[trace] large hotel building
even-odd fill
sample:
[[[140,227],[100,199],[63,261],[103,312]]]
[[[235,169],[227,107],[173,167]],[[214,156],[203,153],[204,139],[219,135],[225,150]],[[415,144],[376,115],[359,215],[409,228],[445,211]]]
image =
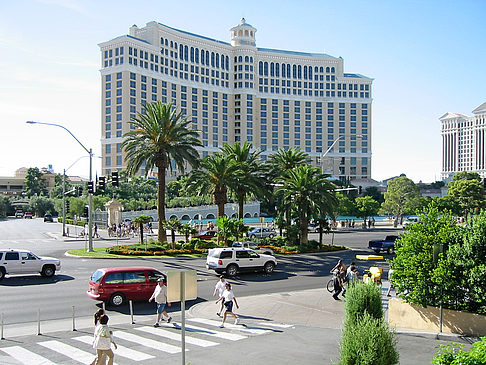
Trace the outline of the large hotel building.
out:
[[[190,119],[192,128],[199,131],[203,147],[199,150],[202,157],[215,152],[226,143],[250,141],[256,149],[261,149],[263,159],[281,148],[299,147],[311,157],[312,164],[341,179],[369,178],[371,170],[371,125],[372,79],[355,73],[344,73],[344,62],[342,58],[328,55],[262,48],[256,47],[256,29],[243,20],[230,30],[231,43],[224,42],[172,28],[156,22],[150,22],[143,29],[133,25],[127,34],[100,44],[102,59],[102,137],[103,175],[126,167],[121,145],[123,135],[131,129],[130,120],[142,111],[142,104],[160,100],[165,103],[172,102]]]
[[[475,116],[469,116],[449,112],[443,115],[440,119],[442,126],[441,130],[442,140],[442,164],[441,179],[447,179],[457,172],[464,171],[477,172],[481,177],[486,178],[486,102],[479,106],[472,112]]]

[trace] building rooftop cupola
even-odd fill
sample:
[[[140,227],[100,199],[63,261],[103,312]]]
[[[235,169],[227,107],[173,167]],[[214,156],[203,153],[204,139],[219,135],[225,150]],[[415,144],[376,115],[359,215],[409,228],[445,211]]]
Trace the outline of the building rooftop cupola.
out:
[[[257,30],[252,26],[246,22],[246,21],[243,17],[238,25],[230,29],[231,35],[231,46],[250,46],[255,47],[256,45],[255,34]]]

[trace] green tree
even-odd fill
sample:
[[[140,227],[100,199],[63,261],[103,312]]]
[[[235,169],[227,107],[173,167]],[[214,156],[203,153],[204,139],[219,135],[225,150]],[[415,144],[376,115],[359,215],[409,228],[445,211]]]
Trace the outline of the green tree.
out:
[[[454,175],[452,180],[448,185],[448,194],[457,200],[461,206],[465,217],[470,212],[474,212],[485,206],[485,192],[479,174],[475,172],[462,171]]]
[[[350,216],[354,214],[355,207],[353,201],[345,194],[341,192],[336,192],[337,205],[336,206],[336,212],[334,212],[338,215]]]
[[[403,220],[403,215],[407,213],[415,213],[416,209],[421,205],[421,196],[418,188],[413,181],[404,176],[388,181],[387,191],[384,195],[385,200],[381,207],[381,211],[385,214],[390,214],[390,213]]]
[[[138,216],[133,219],[133,223],[136,225],[139,225],[140,233],[140,243],[142,243],[144,242],[143,231],[144,233],[143,225],[148,223],[151,221],[151,217],[147,215],[143,215]],[[163,230],[163,226],[159,226],[159,231],[162,230]],[[146,249],[147,251],[147,246]]]
[[[363,218],[365,222],[367,217],[375,215],[379,212],[380,204],[370,196],[365,196],[363,197],[358,197],[355,199],[356,215],[358,217],[359,217]]]
[[[369,196],[371,197],[380,204],[382,204],[384,201],[384,197],[383,193],[380,192],[376,186],[370,186],[365,189],[364,196]]]
[[[36,167],[34,168],[28,168],[27,173],[25,179],[25,187],[24,192],[27,197],[30,197],[35,195],[39,196],[43,195],[47,195],[47,190],[45,181],[43,178],[43,173]]]
[[[0,195],[0,217],[7,217],[9,214],[14,212],[14,210],[9,197],[8,196]]]
[[[126,133],[122,146],[126,151],[127,171],[133,177],[144,165],[145,176],[152,170],[157,169],[158,177],[158,202],[157,206],[159,227],[162,227],[165,219],[165,186],[167,169],[172,170],[173,162],[179,171],[184,171],[184,166],[187,161],[194,168],[198,163],[198,153],[195,147],[203,145],[198,138],[198,132],[189,128],[190,121],[177,111],[173,104],[164,104],[159,101],[143,105],[144,113],[139,113],[137,118],[133,119],[131,123],[134,129]],[[158,239],[161,243],[167,240],[165,229],[158,229]]]
[[[428,205],[431,207],[436,207],[440,212],[447,211],[454,215],[463,215],[463,210],[458,199],[450,195],[447,195],[443,197],[436,197],[432,198]]]
[[[216,225],[218,228],[218,233],[217,231],[218,239],[223,239],[224,246],[229,246],[229,240],[236,237],[240,234],[241,226],[243,222],[239,220],[225,216],[221,216],[216,221]]]
[[[48,212],[52,214],[54,214],[55,213],[54,204],[52,200],[44,196],[32,196],[30,200],[30,208],[38,217],[42,217]]]
[[[308,226],[310,219],[333,214],[337,201],[334,190],[335,188],[334,184],[327,179],[328,175],[321,174],[320,169],[311,166],[306,164],[298,167],[288,172],[287,176],[278,178],[277,182],[282,185],[276,189],[276,193],[282,202],[286,202],[286,208],[292,207],[296,213],[300,230],[300,235],[301,245],[306,245],[308,242]]]
[[[201,161],[200,165],[201,169],[194,170],[189,174],[188,185],[189,190],[204,194],[211,194],[213,197],[214,204],[216,204],[218,209],[218,218],[224,216],[224,207],[228,200],[228,189],[235,184],[235,176],[240,174],[240,168],[233,159],[220,153],[215,153],[214,155],[208,156]]]
[[[251,193],[256,196],[262,196],[266,193],[265,186],[265,171],[264,166],[261,162],[260,155],[261,151],[252,151],[252,145],[246,141],[241,146],[237,141],[233,145],[225,144],[222,149],[222,152],[231,159],[233,159],[238,167],[239,173],[234,176],[234,180],[231,187],[237,196],[238,206],[238,218],[243,219],[243,210],[247,195]]]
[[[189,236],[192,235],[197,234],[198,232],[198,230],[194,228],[191,224],[187,223],[184,223],[179,227],[178,232],[182,233],[185,237],[185,242],[187,243],[189,240]]]
[[[175,233],[181,229],[182,225],[179,219],[175,218],[173,218],[169,220],[165,220],[163,223],[163,228],[171,231],[172,243],[172,249],[175,249]]]

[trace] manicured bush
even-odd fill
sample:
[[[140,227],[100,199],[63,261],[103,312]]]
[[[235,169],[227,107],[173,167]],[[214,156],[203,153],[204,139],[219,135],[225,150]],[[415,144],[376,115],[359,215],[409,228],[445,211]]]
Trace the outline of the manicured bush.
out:
[[[339,365],[389,365],[398,364],[399,359],[399,355],[396,349],[397,340],[395,334],[389,330],[388,326],[382,318],[375,318],[366,312],[356,321],[345,319],[343,334],[340,346],[340,356]]]
[[[346,294],[345,311],[346,309],[346,320],[355,321],[362,317],[366,312],[372,317],[378,319],[383,317],[383,313],[380,289],[376,284],[366,284],[362,282],[356,282],[348,287]]]
[[[188,243],[183,243],[182,246],[182,248],[187,250],[188,249],[192,250],[193,249],[195,248],[193,243],[191,242],[186,242]]]
[[[482,337],[481,340],[473,344],[471,350],[467,352],[464,348],[465,345],[453,343],[449,345],[440,345],[435,357],[432,360],[432,364],[437,365],[482,365],[486,364],[486,337]]]
[[[218,245],[216,241],[210,241],[200,240],[196,242],[194,246],[197,249],[208,249],[218,247]]]

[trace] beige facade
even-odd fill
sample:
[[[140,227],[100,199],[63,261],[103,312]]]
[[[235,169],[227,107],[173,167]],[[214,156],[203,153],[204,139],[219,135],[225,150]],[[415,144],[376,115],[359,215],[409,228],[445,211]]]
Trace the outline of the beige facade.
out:
[[[486,177],[486,146],[485,142],[486,132],[486,102],[473,110],[474,117],[449,112],[443,115],[440,119],[442,125],[441,129],[442,141],[442,165],[441,178],[446,179],[458,172],[463,171],[478,172],[482,178]]]
[[[122,136],[130,130],[130,120],[141,112],[142,103],[155,101],[172,102],[192,121],[191,127],[199,131],[203,146],[200,150],[201,157],[215,152],[226,143],[250,141],[256,149],[261,149],[264,160],[280,148],[298,147],[309,154],[313,164],[339,178],[369,178],[371,170],[371,93],[372,79],[356,74],[344,73],[343,59],[325,54],[318,54],[257,48],[255,36],[257,30],[243,20],[230,30],[231,42],[227,43],[172,28],[155,22],[150,22],[143,28],[132,26],[128,34],[100,44],[102,59],[102,107],[101,139],[103,160],[102,167],[104,175],[125,168],[124,154],[121,148]],[[326,155],[322,166],[321,157],[337,139],[334,146]]]

